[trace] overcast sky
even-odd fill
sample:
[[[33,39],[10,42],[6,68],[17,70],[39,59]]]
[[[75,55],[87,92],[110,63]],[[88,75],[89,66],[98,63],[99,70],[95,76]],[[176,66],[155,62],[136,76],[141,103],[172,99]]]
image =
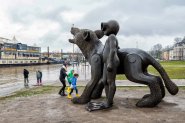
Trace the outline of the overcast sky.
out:
[[[70,29],[73,23],[77,27],[95,30],[100,28],[100,23],[113,19],[118,21],[120,25],[120,30],[117,36],[121,48],[137,47],[144,50],[150,50],[152,46],[158,43],[162,44],[163,48],[167,45],[173,45],[175,37],[185,37],[185,0],[0,0],[0,37],[12,39],[14,35],[21,43],[25,43],[29,45],[37,44],[37,46],[42,46],[42,51],[46,51],[46,47],[49,46],[52,51],[60,51],[62,48],[64,52],[72,51],[72,45],[67,40],[73,36],[70,33]],[[102,39],[102,42],[105,42],[106,37]]]

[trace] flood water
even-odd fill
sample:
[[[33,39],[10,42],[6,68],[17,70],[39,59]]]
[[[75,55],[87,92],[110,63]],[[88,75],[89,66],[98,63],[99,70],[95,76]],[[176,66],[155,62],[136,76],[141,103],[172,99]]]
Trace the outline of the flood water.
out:
[[[42,78],[43,84],[53,84],[57,82],[60,82],[59,79],[60,70],[62,65],[60,64],[56,64],[52,65],[46,65],[32,66],[18,67],[14,67],[0,68],[0,96],[3,96],[20,89],[24,87],[24,82],[23,69],[27,69],[29,72],[29,85],[32,86],[36,84],[37,83],[36,76],[36,71],[38,70],[42,71],[43,76]],[[80,75],[78,79],[80,81],[84,81],[89,80],[90,76],[90,65],[84,66],[86,65],[82,65],[76,66],[75,64],[74,68],[75,72],[79,74]],[[68,66],[67,69],[68,72],[74,67],[72,66]]]

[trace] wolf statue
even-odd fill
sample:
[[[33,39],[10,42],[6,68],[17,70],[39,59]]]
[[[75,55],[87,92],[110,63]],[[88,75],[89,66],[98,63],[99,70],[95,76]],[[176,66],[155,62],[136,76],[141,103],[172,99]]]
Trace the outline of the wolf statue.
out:
[[[90,102],[91,99],[96,99],[101,97],[102,91],[105,87],[106,96],[107,100],[106,103],[101,104],[100,109],[108,108],[112,106],[113,102],[114,95],[116,90],[115,81],[116,74],[125,74],[128,80],[138,83],[147,85],[150,90],[150,94],[143,95],[145,96],[137,102],[136,106],[141,107],[153,107],[160,103],[162,99],[165,95],[164,83],[170,94],[174,95],[178,93],[178,88],[175,83],[172,82],[164,69],[154,58],[144,51],[136,48],[124,48],[120,49],[118,46],[118,42],[116,36],[116,35],[119,30],[119,25],[116,20],[112,20],[105,23],[101,23],[101,30],[94,31],[87,29],[81,29],[74,27],[71,28],[71,33],[74,37],[74,39],[69,39],[69,42],[77,45],[80,49],[88,62],[91,66],[91,79],[86,86],[81,96],[73,98],[72,102],[76,104],[84,104]],[[160,73],[161,77],[159,76],[152,75],[147,72],[147,66],[151,65]],[[101,39],[105,34],[108,38],[104,46],[99,39]],[[93,102],[91,106],[89,103],[89,107],[93,107]]]

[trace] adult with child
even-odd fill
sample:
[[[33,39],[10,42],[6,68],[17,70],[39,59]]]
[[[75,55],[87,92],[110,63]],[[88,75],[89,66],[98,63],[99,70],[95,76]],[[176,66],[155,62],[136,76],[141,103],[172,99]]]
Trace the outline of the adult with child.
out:
[[[24,80],[24,86],[28,86],[29,80],[28,79],[29,71],[26,69],[23,70]]]
[[[63,86],[62,87],[59,92],[60,95],[62,96],[66,96],[65,92],[66,82],[65,77],[67,76],[66,72],[67,72],[65,65],[64,67],[63,65],[60,71],[60,74],[59,79],[61,82]]]
[[[38,87],[40,85],[42,85],[42,72],[39,70],[37,71],[36,72],[37,83]]]
[[[76,73],[75,73],[71,80],[71,90],[69,94],[68,93],[68,98],[71,99],[72,98],[71,93],[72,95],[74,89],[76,92],[76,96],[79,97],[78,92],[77,86],[76,85],[78,76],[80,76]]]

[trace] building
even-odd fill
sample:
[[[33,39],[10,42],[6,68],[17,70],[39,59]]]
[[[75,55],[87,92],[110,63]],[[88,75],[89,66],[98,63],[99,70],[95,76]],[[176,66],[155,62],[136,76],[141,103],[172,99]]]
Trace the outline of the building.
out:
[[[184,46],[185,46],[183,42],[179,42],[174,45],[173,54],[173,60],[183,60],[184,53],[183,55],[184,52],[183,49],[184,51]]]
[[[173,47],[165,49],[164,51],[163,49],[162,56],[163,60],[185,60],[185,37],[182,41],[175,43]]]
[[[60,60],[62,57],[61,53],[57,52],[48,52],[50,53],[46,52],[43,52],[41,56],[43,57],[47,57]]]
[[[183,51],[182,59],[185,60],[185,37],[182,41],[182,51],[183,49],[182,53]]]
[[[169,60],[173,60],[173,49],[170,49],[169,52]]]
[[[169,50],[166,50],[162,52],[162,59],[165,60],[169,60]]]
[[[12,40],[0,37],[0,64],[34,64],[41,63],[41,48],[39,47],[31,46],[26,45],[28,44],[17,43],[15,36]]]

